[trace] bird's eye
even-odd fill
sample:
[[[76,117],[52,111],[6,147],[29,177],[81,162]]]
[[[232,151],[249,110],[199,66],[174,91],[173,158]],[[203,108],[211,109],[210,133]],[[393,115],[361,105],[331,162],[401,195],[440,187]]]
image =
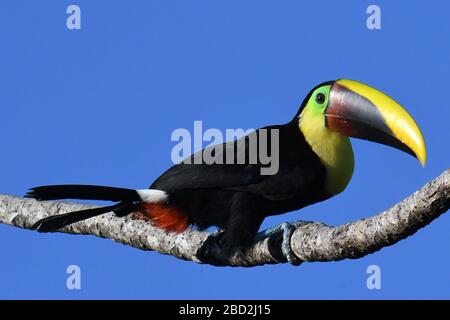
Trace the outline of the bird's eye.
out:
[[[317,94],[315,99],[318,104],[323,104],[325,101],[325,95],[323,93],[319,93]]]

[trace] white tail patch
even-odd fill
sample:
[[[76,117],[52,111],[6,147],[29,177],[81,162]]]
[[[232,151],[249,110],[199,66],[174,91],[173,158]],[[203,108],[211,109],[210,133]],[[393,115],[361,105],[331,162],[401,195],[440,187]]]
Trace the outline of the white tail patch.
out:
[[[153,203],[164,202],[168,199],[168,195],[165,191],[153,189],[143,189],[141,190],[136,190],[136,191],[143,202],[149,203]]]

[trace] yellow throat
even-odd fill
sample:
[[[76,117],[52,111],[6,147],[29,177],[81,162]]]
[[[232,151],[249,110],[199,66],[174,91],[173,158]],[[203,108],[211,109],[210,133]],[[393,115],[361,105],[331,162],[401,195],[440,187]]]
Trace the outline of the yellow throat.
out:
[[[334,195],[341,193],[346,187],[350,181],[354,170],[354,156],[352,147],[349,138],[341,134],[329,130],[325,125],[324,115],[310,108],[305,108],[300,115],[298,122],[299,128],[303,134],[306,141],[317,155],[326,168],[327,172],[325,188],[327,193]]]

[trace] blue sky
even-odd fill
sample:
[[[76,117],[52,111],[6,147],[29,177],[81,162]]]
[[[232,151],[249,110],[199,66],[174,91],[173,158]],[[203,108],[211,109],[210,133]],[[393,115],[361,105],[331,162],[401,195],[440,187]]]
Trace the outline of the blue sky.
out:
[[[171,165],[170,152],[175,143],[170,140],[172,130],[179,128],[193,129],[193,120],[202,120],[205,128],[252,128],[289,121],[309,89],[324,80],[348,78],[365,82],[393,96],[407,108],[423,130],[428,149],[428,163],[424,170],[414,158],[396,150],[369,142],[353,141],[356,158],[356,170],[352,181],[344,193],[328,201],[292,213],[266,219],[263,226],[268,227],[285,221],[314,220],[336,225],[375,214],[399,201],[445,170],[449,164],[449,131],[450,103],[447,96],[450,70],[449,14],[450,4],[445,1],[402,2],[398,1],[282,1],[67,1],[8,1],[0,2],[0,96],[2,151],[0,159],[0,194],[23,195],[29,187],[45,184],[83,183],[145,188]],[[250,268],[219,268],[182,261],[153,252],[145,252],[95,237],[58,234],[41,234],[0,225],[0,298],[148,298],[152,299],[245,298],[283,299],[336,298],[450,298],[449,215],[444,215],[410,238],[365,258],[334,263],[306,263],[299,267],[281,265]],[[366,29],[366,8],[374,2],[382,8],[382,30]],[[82,14],[82,30],[66,29],[66,7],[71,4],[79,4]],[[82,274],[82,290],[67,290],[66,285],[66,267],[73,264],[80,266]],[[374,264],[381,267],[382,290],[368,290],[366,268]]]

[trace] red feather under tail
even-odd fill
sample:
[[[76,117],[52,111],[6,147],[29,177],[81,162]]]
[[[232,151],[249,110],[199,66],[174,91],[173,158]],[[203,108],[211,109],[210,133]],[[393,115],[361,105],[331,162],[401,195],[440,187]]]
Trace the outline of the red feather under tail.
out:
[[[151,220],[153,225],[157,227],[165,230],[169,232],[181,233],[187,229],[190,225],[188,216],[178,208],[169,206],[159,203],[142,203],[139,210],[143,215],[147,217]]]

